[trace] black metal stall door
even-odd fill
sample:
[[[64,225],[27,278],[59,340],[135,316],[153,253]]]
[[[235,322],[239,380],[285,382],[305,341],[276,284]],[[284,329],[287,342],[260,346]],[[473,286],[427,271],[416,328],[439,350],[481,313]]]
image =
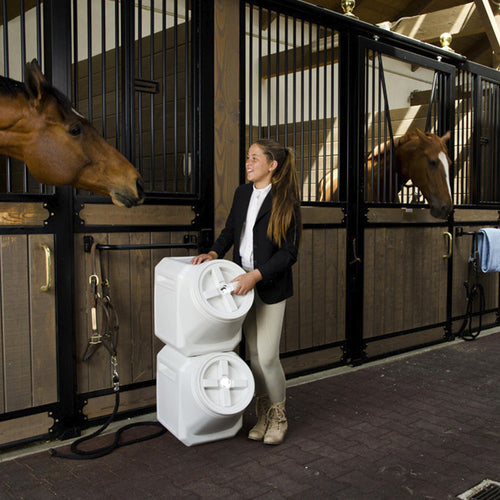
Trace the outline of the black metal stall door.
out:
[[[450,310],[451,290],[450,285],[452,236],[450,227],[451,221],[434,218],[430,215],[429,205],[417,187],[410,181],[398,188],[399,184],[394,153],[394,141],[408,132],[413,132],[417,129],[442,136],[447,131],[453,129],[454,70],[452,66],[371,40],[360,38],[361,95],[363,100],[362,151],[358,209],[362,223],[356,237],[359,258],[363,267],[363,309],[362,342],[354,350],[363,358],[373,358],[441,341],[451,336]],[[369,160],[373,152],[383,150],[378,162],[372,169]],[[452,179],[452,163],[447,166],[448,179]],[[453,138],[448,143],[452,151]]]

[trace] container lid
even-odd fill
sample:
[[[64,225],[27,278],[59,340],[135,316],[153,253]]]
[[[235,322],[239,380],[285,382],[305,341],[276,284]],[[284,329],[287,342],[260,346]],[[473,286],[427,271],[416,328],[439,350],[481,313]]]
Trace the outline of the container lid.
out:
[[[255,386],[253,376],[247,364],[233,352],[226,353],[216,353],[210,356],[199,368],[193,381],[195,385],[194,391],[199,397],[200,402],[208,409],[218,414],[225,415],[234,415],[242,412],[252,400]]]
[[[203,306],[206,311],[217,318],[227,320],[234,320],[245,316],[248,312],[253,304],[254,294],[253,290],[244,295],[233,295],[234,285],[231,281],[237,276],[245,272],[243,269],[233,262],[221,259],[217,259],[204,264],[199,276],[197,290]]]

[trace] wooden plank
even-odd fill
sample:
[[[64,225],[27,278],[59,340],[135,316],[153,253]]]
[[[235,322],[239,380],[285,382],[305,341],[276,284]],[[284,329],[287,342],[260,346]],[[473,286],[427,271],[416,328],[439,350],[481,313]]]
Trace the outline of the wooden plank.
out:
[[[461,209],[457,207],[454,212],[454,220],[457,222],[478,222],[491,221],[491,225],[496,225],[498,220],[498,210],[465,209]]]
[[[41,245],[46,245],[52,252],[52,266],[54,262],[54,236],[49,234],[37,235],[33,234],[28,237],[29,248],[30,318],[32,365],[33,406],[37,406],[57,401],[57,370],[56,339],[54,277],[53,266],[51,271],[52,286],[48,291],[42,291],[41,286],[46,284],[47,263],[44,250]]]
[[[165,206],[153,205],[143,205],[126,209],[109,204],[86,204],[80,212],[80,218],[84,221],[86,226],[99,225],[117,225],[140,226],[165,225],[191,225],[194,215],[191,206],[179,206],[169,205]]]
[[[130,295],[132,315],[131,319],[132,333],[132,352],[133,382],[139,382],[153,379],[153,325],[151,319],[151,312],[153,301],[151,275],[148,271],[151,265],[151,250],[132,250],[130,256]],[[131,244],[145,244],[150,242],[150,236],[146,233],[131,233],[130,238]]]
[[[285,373],[288,374],[303,370],[307,370],[323,366],[331,365],[336,363],[340,363],[342,356],[342,351],[340,347],[334,347],[334,348],[322,350],[310,353],[284,358],[281,360]]]
[[[370,208],[368,212],[368,221],[371,223],[419,223],[436,222],[436,219],[431,216],[430,211],[428,207],[416,208]]]
[[[404,275],[400,275],[396,274],[395,263],[395,257],[399,231],[396,229],[387,229],[384,240],[376,242],[378,247],[384,245],[383,258],[383,263],[380,263],[383,267],[382,271],[384,275],[384,290],[383,294],[385,298],[383,305],[384,327],[384,332],[392,332],[397,330],[397,323],[395,315],[395,303],[400,294],[400,289],[399,285]]]
[[[340,229],[336,231],[336,236],[338,240],[338,254],[337,261],[338,285],[336,290],[337,298],[337,310],[338,314],[337,319],[337,335],[335,340],[345,340],[346,332],[346,321],[345,317],[346,311],[346,251],[346,239],[347,233],[345,229]]]
[[[49,218],[49,213],[42,203],[37,203],[25,202],[21,203],[15,202],[0,202],[0,225],[5,226],[44,226],[45,220]]]
[[[105,251],[106,259],[108,266],[108,274],[111,286],[111,299],[117,312],[119,320],[118,359],[118,369],[121,384],[129,384],[134,381],[133,370],[133,327],[132,325],[135,308],[132,301],[132,290],[133,288],[131,272],[131,262],[135,254],[135,250],[117,250],[115,251]],[[136,243],[132,238],[132,234],[122,233],[110,233],[108,236],[108,243],[115,245]],[[147,274],[145,268],[142,273]]]
[[[413,347],[427,343],[442,340],[443,338],[443,328],[434,328],[436,329],[426,330],[408,335],[380,340],[368,343],[366,351],[367,355],[371,357]]]
[[[388,302],[390,303],[396,284],[391,282],[386,272],[390,269],[386,258],[387,252],[387,246],[390,230],[385,228],[377,228],[375,235],[375,263],[376,275],[373,292],[375,299],[375,304],[374,311],[375,315],[374,322],[375,327],[374,330],[379,335],[385,333],[388,328],[388,321],[385,304]]]
[[[32,403],[31,364],[30,341],[28,266],[27,235],[8,236],[4,235],[1,240],[2,292],[2,320],[5,362],[4,367],[4,383],[5,411],[12,411],[30,407]]]
[[[153,249],[151,252],[151,266],[150,271],[152,278],[153,288],[154,284],[155,268],[163,258],[171,256],[171,249]],[[167,244],[171,243],[171,232],[156,232],[151,235],[151,243]],[[153,366],[154,373],[156,377],[156,354],[166,345],[154,335],[153,344],[153,351],[154,353]],[[153,326],[153,334],[155,326],[154,322],[155,308],[159,306],[154,301],[154,294],[153,297],[151,311],[151,323]]]
[[[345,267],[345,262],[338,262],[339,253],[338,248],[339,247],[338,234],[339,230],[333,229],[323,230],[325,234],[325,266],[323,275],[324,289],[324,343],[335,342],[338,338],[338,334],[342,327],[339,323],[339,313],[338,309],[339,305],[338,298],[341,289],[341,285],[339,277],[339,267]],[[321,270],[316,271],[321,273]]]
[[[89,278],[94,272],[91,254],[84,252],[82,235],[77,236],[75,242],[75,284],[76,288],[75,297],[78,305],[76,322],[77,328],[76,348],[77,354],[77,366],[78,388],[79,393],[102,389],[110,386],[110,364],[109,355],[105,348],[100,346],[86,362],[83,358],[87,348],[89,336],[91,332],[91,310],[92,300],[89,282]],[[107,235],[102,233],[90,234],[98,245],[108,243]],[[98,314],[98,326],[102,325],[102,314]],[[106,254],[102,258],[106,266]]]
[[[314,256],[312,230],[303,230],[301,250],[301,260],[299,272],[299,285],[301,290],[300,299],[300,348],[307,348],[314,345],[314,341],[312,333],[313,306],[312,301],[313,293],[312,289],[313,283],[313,254]]]
[[[239,137],[240,115],[239,104],[239,79],[227,75],[239,75],[239,45],[240,41],[239,24],[239,3],[231,0],[215,0],[214,5],[215,16],[214,29],[214,177],[215,195],[214,217],[215,222],[214,231],[217,236],[223,228],[231,206],[234,191],[240,182],[238,165],[240,144]]]
[[[340,224],[344,218],[344,213],[342,209],[338,207],[317,207],[305,206],[301,208],[302,222],[304,224]]]
[[[314,346],[322,345],[326,342],[325,321],[325,316],[327,308],[331,308],[331,304],[325,305],[326,299],[325,294],[326,290],[325,281],[328,277],[326,272],[327,258],[325,231],[320,229],[316,229],[312,231],[313,258],[312,261],[312,299],[313,314],[311,326]]]
[[[120,393],[120,411],[124,411],[151,406],[156,403],[156,388],[155,385]],[[115,400],[114,394],[92,398],[88,400],[88,404],[84,408],[84,413],[90,418],[94,418],[111,414],[114,406]]]
[[[363,318],[363,338],[369,338],[373,336],[373,332],[375,312],[375,300],[374,285],[376,277],[375,276],[375,253],[374,249],[375,243],[375,229],[370,228],[365,230],[364,239],[365,244],[364,253],[364,261],[363,265],[364,273],[364,284],[363,299],[364,303]]]
[[[500,29],[490,4],[488,0],[474,0],[474,3],[482,23],[481,23],[490,43],[497,70],[500,62],[499,54],[500,54]]]
[[[465,4],[416,16],[404,18],[397,21],[391,28],[392,31],[423,41],[429,42],[439,40],[440,35],[444,32],[450,32],[454,37],[467,36],[484,32],[484,28],[478,15],[473,2]]]
[[[300,345],[300,303],[302,295],[302,288],[300,282],[301,255],[299,250],[299,261],[292,267],[294,291],[294,295],[288,299],[287,304],[285,322],[285,332],[286,336],[284,338],[285,341],[282,350],[291,351],[299,349]]]
[[[28,416],[0,422],[0,444],[4,445],[39,436],[48,436],[49,429],[53,424],[53,420],[48,415],[46,411],[45,413]]]
[[[75,234],[74,239],[74,255],[75,289],[74,293],[75,301],[75,335],[76,351],[77,373],[77,389],[79,393],[88,392],[88,364],[82,361],[88,342],[89,322],[88,324],[89,290],[88,278],[91,273],[89,263],[89,259],[84,251],[83,234]]]

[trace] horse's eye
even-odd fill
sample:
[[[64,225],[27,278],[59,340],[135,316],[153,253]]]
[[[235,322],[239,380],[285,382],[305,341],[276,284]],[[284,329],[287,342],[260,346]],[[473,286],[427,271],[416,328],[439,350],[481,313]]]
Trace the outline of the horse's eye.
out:
[[[437,167],[438,163],[437,160],[432,159],[430,160],[429,161],[429,165],[434,168]]]
[[[81,129],[80,125],[74,125],[69,131],[70,135],[75,136],[76,136],[80,135],[81,131]]]

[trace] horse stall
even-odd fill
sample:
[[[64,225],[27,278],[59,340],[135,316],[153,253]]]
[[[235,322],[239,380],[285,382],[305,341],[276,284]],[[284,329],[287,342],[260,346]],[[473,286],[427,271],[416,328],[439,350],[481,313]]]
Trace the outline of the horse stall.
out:
[[[244,181],[244,162],[249,145],[259,137],[271,137],[294,149],[301,186],[303,234],[298,264],[294,265],[295,295],[288,301],[281,347],[282,360],[288,378],[347,364],[351,365],[454,339],[467,318],[475,328],[498,324],[499,283],[497,274],[471,275],[468,259],[475,230],[498,225],[498,72],[466,61],[459,55],[302,2],[265,0],[139,0],[131,3],[114,0],[28,0],[1,3],[0,66],[5,77],[24,81],[24,62],[37,58],[45,75],[122,155],[139,170],[145,202],[131,208],[118,207],[106,196],[73,186],[39,183],[21,160],[3,156],[0,165],[0,237],[1,241],[0,448],[42,438],[66,438],[78,435],[81,429],[104,420],[114,410],[113,372],[119,372],[121,400],[118,419],[155,410],[156,355],[162,345],[154,336],[153,291],[155,267],[164,256],[191,256],[208,247],[223,227],[236,185]],[[104,343],[96,342],[92,308],[95,299],[92,276],[98,273],[109,279],[111,300],[119,322],[116,367]],[[484,287],[485,307],[467,316],[465,281],[473,279]],[[403,144],[415,141],[431,144],[437,153],[422,168],[421,157],[402,160]],[[423,183],[419,172],[430,165],[441,181]],[[450,130],[446,152],[440,140]],[[403,174],[410,167],[414,179]]]

